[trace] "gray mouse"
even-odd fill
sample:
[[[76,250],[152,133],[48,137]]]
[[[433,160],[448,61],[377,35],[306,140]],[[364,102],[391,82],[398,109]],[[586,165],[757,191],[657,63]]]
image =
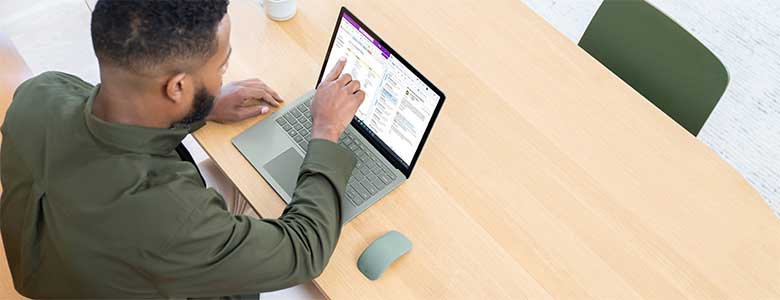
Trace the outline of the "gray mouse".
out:
[[[357,265],[359,270],[370,280],[377,280],[392,263],[412,249],[412,242],[399,232],[393,230],[381,236],[375,240],[363,251],[358,260]]]

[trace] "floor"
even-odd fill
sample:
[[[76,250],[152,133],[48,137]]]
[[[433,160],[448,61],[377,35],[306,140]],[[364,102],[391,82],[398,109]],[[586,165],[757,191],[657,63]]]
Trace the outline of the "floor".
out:
[[[759,192],[773,211],[780,217],[780,132],[780,52],[780,0],[647,0],[675,20],[699,39],[724,62],[729,72],[731,80],[727,90],[700,133],[698,138],[716,152],[742,174]],[[518,0],[524,2],[575,43],[579,40],[602,1],[598,0]]]

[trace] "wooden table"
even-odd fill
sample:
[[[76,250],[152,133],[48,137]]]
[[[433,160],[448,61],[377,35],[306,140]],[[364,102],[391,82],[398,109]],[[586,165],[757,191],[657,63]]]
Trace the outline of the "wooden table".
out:
[[[336,251],[326,270],[315,282],[332,299],[370,299],[453,298],[476,299],[562,298],[566,299],[697,298],[780,299],[780,224],[762,199],[739,174],[699,141],[517,0],[473,1],[426,0],[340,1],[300,1],[297,17],[282,24],[268,20],[254,1],[234,0],[231,5],[233,54],[227,80],[259,76],[290,101],[314,86],[341,4],[348,7],[449,96],[410,180],[345,227]],[[231,144],[232,138],[258,121],[261,117],[232,125],[208,124],[194,136],[263,217],[277,217],[285,204]],[[389,230],[400,230],[414,242],[413,250],[394,264],[378,281],[370,282],[356,268],[356,259],[369,242]]]

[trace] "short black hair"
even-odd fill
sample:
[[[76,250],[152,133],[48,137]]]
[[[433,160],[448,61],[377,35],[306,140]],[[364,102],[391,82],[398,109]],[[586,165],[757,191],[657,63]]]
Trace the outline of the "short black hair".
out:
[[[140,74],[158,73],[159,68],[173,68],[179,71],[199,66],[215,53],[217,46],[216,32],[219,24],[227,12],[228,0],[98,0],[92,13],[91,32],[94,50],[101,64],[107,64]]]

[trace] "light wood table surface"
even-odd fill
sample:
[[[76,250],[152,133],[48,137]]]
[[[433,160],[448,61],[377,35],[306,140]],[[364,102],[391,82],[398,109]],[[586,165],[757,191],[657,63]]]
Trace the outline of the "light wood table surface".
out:
[[[780,299],[780,224],[762,199],[739,174],[714,153],[517,0],[473,1],[426,0],[340,1],[298,1],[299,10],[295,19],[279,23],[268,20],[254,1],[234,0],[231,5],[233,54],[227,80],[260,77],[290,101],[314,87],[341,4],[346,6],[449,96],[410,180],[343,228],[338,247],[325,272],[314,281],[330,299],[390,299],[439,298],[483,299],[558,298],[568,299],[693,298]],[[262,216],[277,217],[285,204],[233,146],[230,140],[261,118],[228,125],[211,123],[194,134],[198,141]],[[414,249],[395,263],[378,281],[368,281],[356,268],[357,257],[371,241],[389,230],[399,230],[413,241]]]

